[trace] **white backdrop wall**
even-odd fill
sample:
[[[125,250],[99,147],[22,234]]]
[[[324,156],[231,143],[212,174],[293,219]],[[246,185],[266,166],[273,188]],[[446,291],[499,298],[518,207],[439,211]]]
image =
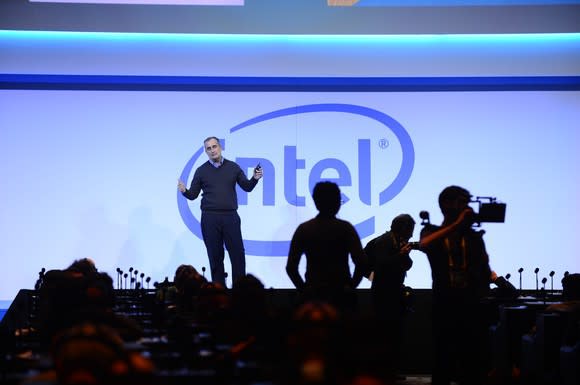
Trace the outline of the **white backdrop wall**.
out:
[[[232,159],[257,158],[272,161],[264,180],[240,208],[246,241],[288,241],[296,225],[316,213],[308,193],[314,166],[325,159],[335,159],[346,167],[320,171],[321,178],[341,179],[342,190],[350,200],[341,209],[340,216],[357,224],[373,218],[372,231],[361,233],[364,243],[387,229],[392,218],[403,211],[412,214],[419,223],[419,210],[430,211],[434,224],[442,221],[435,198],[444,186],[451,184],[466,186],[474,195],[493,196],[508,204],[506,223],[483,225],[494,269],[503,274],[525,267],[524,287],[535,287],[531,270],[539,266],[544,277],[552,269],[560,273],[579,269],[573,245],[577,228],[574,214],[578,209],[578,131],[580,91],[336,93],[266,93],[114,91],[57,91],[5,90],[0,92],[2,138],[1,145],[2,208],[0,230],[4,237],[0,251],[3,261],[11,261],[2,278],[2,292],[12,296],[19,288],[30,287],[39,268],[62,268],[79,256],[95,258],[99,267],[113,275],[116,267],[134,267],[158,280],[171,275],[179,263],[208,266],[202,241],[189,230],[179,213],[175,182],[182,173],[191,179],[189,160],[197,166],[205,159],[195,156],[206,136],[215,134],[225,139],[225,156]],[[411,139],[414,159],[411,175],[398,194],[382,205],[378,198],[381,191],[392,182],[402,166],[404,149],[393,129],[363,115],[332,111],[298,114],[265,121],[231,133],[229,129],[249,119],[284,108],[324,103],[360,106],[387,114],[402,126]],[[285,258],[277,255],[248,255],[248,269],[271,287],[289,287],[284,271]],[[430,287],[429,269],[423,254],[413,251],[414,265],[407,282],[414,287]],[[360,162],[370,158],[370,203],[363,202]],[[296,179],[295,195],[305,197],[305,207],[288,203],[288,179]],[[285,149],[293,150],[304,163],[303,169],[283,158]],[[274,207],[264,203],[265,185],[274,186]],[[199,219],[199,201],[186,203],[193,216]],[[293,174],[284,178],[285,169]]]

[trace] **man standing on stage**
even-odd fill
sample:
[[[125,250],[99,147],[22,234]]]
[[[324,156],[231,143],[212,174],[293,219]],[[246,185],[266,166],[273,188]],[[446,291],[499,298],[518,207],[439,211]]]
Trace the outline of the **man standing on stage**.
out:
[[[248,179],[238,164],[223,157],[221,145],[218,138],[212,136],[204,140],[204,148],[209,160],[196,169],[189,189],[187,189],[183,181],[178,180],[178,189],[188,200],[195,200],[203,190],[200,207],[201,209],[201,229],[209,260],[212,280],[225,286],[224,255],[224,244],[228,252],[232,268],[232,283],[246,274],[245,263],[245,252],[241,232],[241,221],[237,212],[238,204],[236,190],[236,183],[246,192],[252,191],[264,173],[259,165],[254,170],[252,178]]]
[[[320,300],[331,303],[341,310],[352,310],[355,298],[354,291],[360,282],[366,270],[366,259],[358,233],[352,224],[336,217],[341,205],[341,193],[337,184],[329,181],[324,181],[316,183],[312,194],[315,205],[319,212],[317,216],[299,225],[292,238],[286,266],[286,271],[290,279],[301,294],[303,301]],[[303,279],[299,272],[299,263],[303,253],[306,257],[306,270]],[[349,262],[349,254],[355,266],[354,273],[351,277]]]

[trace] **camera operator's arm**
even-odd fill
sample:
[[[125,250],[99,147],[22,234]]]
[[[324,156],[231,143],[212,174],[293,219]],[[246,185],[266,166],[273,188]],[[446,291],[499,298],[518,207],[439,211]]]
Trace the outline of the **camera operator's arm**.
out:
[[[410,270],[413,264],[413,262],[409,255],[410,252],[413,248],[411,243],[407,243],[400,249],[399,254],[400,268],[406,271]]]
[[[456,220],[450,224],[446,225],[431,233],[429,233],[420,239],[420,249],[425,250],[429,248],[433,242],[435,242],[443,238],[456,231],[466,227],[472,226],[474,213],[472,208],[468,207],[469,208],[464,209]]]

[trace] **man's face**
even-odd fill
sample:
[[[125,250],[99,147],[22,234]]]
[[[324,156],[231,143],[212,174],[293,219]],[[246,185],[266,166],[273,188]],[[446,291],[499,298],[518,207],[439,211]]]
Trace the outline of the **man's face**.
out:
[[[204,144],[206,153],[211,161],[216,162],[221,160],[221,147],[219,143],[216,139],[211,139],[203,143]]]
[[[404,227],[401,232],[401,238],[407,241],[412,237],[414,230],[414,225],[410,225]]]
[[[468,196],[459,196],[458,198],[446,200],[444,203],[444,208],[443,212],[446,217],[453,220],[459,217],[459,216],[468,206],[469,200],[470,200]]]

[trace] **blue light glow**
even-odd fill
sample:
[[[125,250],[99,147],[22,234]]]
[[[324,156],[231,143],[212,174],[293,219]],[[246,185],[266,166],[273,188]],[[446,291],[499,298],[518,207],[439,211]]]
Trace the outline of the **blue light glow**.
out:
[[[0,30],[0,39],[66,40],[120,41],[185,42],[230,42],[253,43],[259,42],[270,43],[281,43],[285,42],[298,43],[369,43],[373,42],[414,43],[532,43],[580,42],[580,33],[541,33],[519,34],[433,34],[377,35],[301,35],[255,34],[198,34],[144,33],[96,32],[52,31],[42,31]]]

